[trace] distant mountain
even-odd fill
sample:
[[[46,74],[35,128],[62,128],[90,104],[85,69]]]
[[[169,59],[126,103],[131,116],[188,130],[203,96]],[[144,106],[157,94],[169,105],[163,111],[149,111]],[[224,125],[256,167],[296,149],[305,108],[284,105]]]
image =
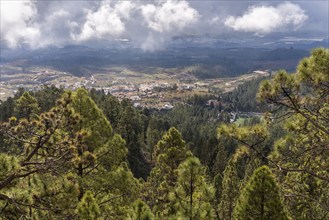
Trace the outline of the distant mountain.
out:
[[[88,75],[94,71],[101,71],[108,66],[154,67],[173,68],[191,66],[199,66],[198,70],[193,74],[201,78],[213,78],[227,76],[236,76],[259,69],[269,69],[274,70],[281,69],[294,70],[299,60],[304,57],[309,55],[309,50],[301,49],[297,49],[290,45],[283,46],[275,49],[258,47],[247,47],[253,44],[250,39],[245,40],[245,47],[243,47],[243,41],[232,41],[229,45],[239,45],[235,47],[212,47],[209,42],[205,43],[203,47],[199,46],[193,46],[195,42],[201,39],[200,36],[190,36],[187,38],[177,38],[177,40],[183,40],[190,39],[190,44],[186,44],[185,47],[176,47],[173,45],[165,50],[150,52],[144,52],[137,48],[103,48],[99,49],[80,45],[70,45],[60,48],[46,48],[35,50],[3,50],[1,54],[1,63],[11,63],[17,60],[25,60],[26,66],[45,66],[71,73],[78,76]],[[213,37],[210,42],[220,44],[225,41],[215,41]],[[180,46],[185,46],[181,41]]]
[[[293,49],[292,47],[288,49],[286,48],[280,48],[273,50],[264,52],[259,56],[259,60],[270,60],[274,61],[281,60],[299,60],[304,57],[306,57],[310,55],[310,52],[306,50],[298,49]]]

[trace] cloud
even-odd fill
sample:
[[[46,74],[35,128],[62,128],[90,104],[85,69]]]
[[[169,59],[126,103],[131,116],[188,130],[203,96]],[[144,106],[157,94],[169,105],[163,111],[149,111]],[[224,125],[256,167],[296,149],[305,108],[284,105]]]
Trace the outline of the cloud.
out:
[[[167,2],[161,1],[150,3],[146,3],[142,1],[103,1],[96,10],[87,10],[85,22],[81,25],[82,27],[80,33],[76,34],[72,34],[72,38],[80,42],[92,40],[103,39],[112,40],[118,38],[129,38],[132,42],[135,45],[146,51],[153,51],[162,48],[163,44],[173,36],[183,31],[197,21],[199,17],[198,11],[188,5],[190,4],[186,1],[180,1],[169,1]]]
[[[72,35],[75,40],[82,41],[89,40],[93,38],[99,38],[99,39],[103,38],[120,37],[125,31],[125,20],[129,19],[130,11],[135,7],[134,3],[126,1],[116,3],[113,7],[109,1],[103,1],[97,11],[88,10],[87,12],[86,21],[83,26],[80,34],[76,36]]]
[[[170,32],[174,30],[179,31],[183,30],[185,27],[194,23],[199,19],[199,15],[198,11],[190,7],[188,1],[169,1],[159,5],[149,4],[141,6],[142,14],[148,27],[154,31],[162,33],[166,32]]]
[[[37,15],[37,11],[34,2],[31,0],[25,0],[23,1],[1,1],[1,38],[5,41],[7,46],[11,48],[17,47],[20,43],[27,42],[31,42],[40,35],[40,31],[34,21]]]
[[[181,0],[126,0],[74,1],[60,0],[56,1],[34,0],[1,0],[1,19],[1,44],[14,48],[19,46],[23,43],[29,44],[33,48],[44,47],[52,45],[61,46],[68,44],[77,44],[107,46],[118,43],[117,39],[129,39],[130,45],[147,50],[156,50],[164,48],[174,36],[189,34],[197,35],[210,34],[218,37],[224,34],[234,35],[233,31],[242,31],[261,35],[276,31],[291,31],[303,25],[303,30],[311,31],[316,30],[328,33],[328,3],[319,1],[290,3],[280,3],[266,1],[263,5],[250,6],[256,1],[203,1]],[[307,9],[307,14],[302,8]]]
[[[220,22],[220,18],[217,16],[213,17],[213,18],[209,20],[209,24],[212,25],[219,24]]]
[[[157,50],[163,48],[166,42],[172,37],[179,34],[183,33],[197,22],[200,17],[200,15],[197,10],[191,7],[187,1],[181,0],[166,1],[168,2],[161,1],[156,4],[148,4],[140,6],[140,11],[142,16],[143,22],[147,29],[146,28],[147,35],[140,45],[141,49],[145,51],[152,51]]]
[[[60,9],[51,13],[41,22],[38,23],[39,27],[42,31],[39,39],[35,39],[36,42],[32,43],[36,47],[45,47],[51,45],[63,46],[65,44],[71,42],[71,34],[79,28],[79,24],[72,20],[70,12],[63,9]]]
[[[229,27],[236,31],[252,32],[256,34],[265,34],[282,29],[289,27],[296,28],[300,27],[308,18],[304,10],[297,5],[289,2],[279,4],[277,7],[269,6],[251,6],[243,15],[239,17],[230,16],[224,21],[225,26]]]
[[[154,34],[150,33],[152,34],[148,34],[148,36],[141,42],[140,47],[143,51],[154,51],[163,49],[165,43],[167,39],[163,36]]]

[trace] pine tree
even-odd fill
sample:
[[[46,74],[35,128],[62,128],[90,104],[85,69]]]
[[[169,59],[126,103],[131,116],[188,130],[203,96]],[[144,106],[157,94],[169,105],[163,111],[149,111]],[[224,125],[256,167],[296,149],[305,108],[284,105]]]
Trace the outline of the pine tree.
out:
[[[109,215],[112,219],[126,219],[130,209],[135,201],[139,197],[140,193],[140,184],[138,180],[134,177],[128,166],[124,161],[117,167],[115,167],[108,171],[104,169],[100,166],[94,174],[89,176],[89,181],[88,182],[95,192],[95,198],[100,208],[101,212],[101,216],[106,219]]]
[[[120,118],[117,124],[116,132],[122,136],[126,141],[127,146],[128,150],[128,160],[132,171],[137,178],[141,177],[146,179],[150,171],[150,167],[142,153],[142,149],[144,144],[141,137],[144,137],[144,124],[143,119],[141,113],[140,115],[128,100],[123,100],[121,103],[123,108],[120,114]]]
[[[192,155],[186,148],[183,140],[181,135],[178,130],[174,128],[170,128],[169,130],[158,143],[155,148],[154,157],[156,159],[155,163],[155,167],[153,168],[146,184],[148,188],[148,192],[147,199],[149,202],[156,216],[160,218],[166,218],[174,213],[173,207],[173,203],[169,197],[170,192],[173,192],[176,184],[177,183],[178,173],[177,169],[180,163],[190,156]]]
[[[215,207],[215,211],[216,217],[217,219],[221,219],[219,217],[219,207],[220,201],[222,190],[222,185],[223,175],[222,173],[218,173],[213,179],[213,183],[215,190],[215,198],[213,202],[213,206]]]
[[[1,122],[5,121],[11,117],[13,112],[14,112],[15,107],[15,103],[14,98],[10,97],[8,99],[4,101],[0,100],[0,112],[1,112],[0,116],[0,120]]]
[[[211,204],[214,198],[214,189],[212,185],[208,183],[206,179],[205,168],[201,164],[199,160],[195,157],[189,157],[179,165],[178,170],[178,180],[174,191],[171,196],[175,202],[176,212],[176,217],[184,219],[196,220],[207,219],[213,219],[215,214],[214,210]]]
[[[76,132],[78,133],[77,138],[79,142],[76,146],[76,153],[77,153],[75,161],[76,167],[76,172],[80,179],[80,191],[79,200],[81,200],[84,193],[85,184],[83,179],[84,179],[86,175],[93,171],[98,163],[95,163],[97,156],[94,152],[105,145],[112,137],[112,128],[110,124],[99,108],[97,107],[95,103],[88,95],[88,92],[84,89],[80,88],[72,94],[72,101],[71,106],[74,111],[79,114],[80,118],[79,123],[75,127]]]
[[[55,106],[58,99],[60,99],[64,92],[64,89],[62,88],[58,88],[54,85],[42,85],[42,88],[39,90],[33,93],[33,95],[36,99],[39,105],[41,112],[49,111],[49,109]]]
[[[128,217],[128,219],[135,220],[153,220],[154,218],[154,216],[150,209],[148,205],[141,200],[139,199],[135,201]]]
[[[286,188],[284,189],[285,197],[285,202],[288,206],[290,210],[290,213],[293,219],[307,220],[308,219],[325,219],[329,214],[329,210],[322,206],[328,204],[328,199],[329,189],[328,184],[322,181],[317,180],[314,176],[308,174],[300,173],[289,172],[285,177],[282,185]],[[318,198],[316,200],[312,198]]]
[[[77,202],[82,200],[87,190],[92,190],[94,194],[93,199],[101,211],[98,217],[114,216],[121,220],[127,215],[126,211],[138,197],[140,184],[134,177],[125,163],[127,152],[125,142],[120,136],[113,133],[109,123],[94,103],[86,94],[83,89],[77,94],[69,92],[64,93],[61,99],[57,101],[56,106],[47,112],[43,113],[29,121],[24,118],[18,120],[13,117],[6,123],[1,123],[0,131],[6,139],[6,143],[11,144],[14,148],[21,149],[21,153],[14,156],[0,155],[0,167],[4,167],[0,173],[0,205],[2,212],[16,220],[20,216],[36,219],[74,218],[74,211],[77,207]]]
[[[31,96],[29,92],[25,91],[19,99],[15,101],[16,106],[15,107],[15,111],[17,114],[18,118],[26,118],[29,122],[40,110],[37,100],[32,96]]]
[[[77,156],[74,161],[76,166],[75,169],[78,176],[78,180],[80,187],[80,194],[78,199],[81,200],[85,190],[92,186],[95,193],[95,202],[100,205],[103,216],[116,216],[116,218],[121,218],[126,215],[125,211],[136,198],[139,191],[139,183],[133,176],[130,170],[124,162],[126,159],[128,151],[126,147],[126,143],[122,137],[117,134],[113,134],[113,129],[106,117],[93,100],[89,96],[87,91],[83,89],[78,89],[73,95],[72,109],[80,115],[80,123],[75,126],[78,133],[77,138],[81,141],[76,145],[77,152]],[[81,134],[82,138],[79,138]]]
[[[146,132],[145,136],[146,134],[147,149],[144,150],[147,152],[148,159],[150,162],[154,162],[153,154],[154,150],[154,148],[159,140],[162,138],[164,131],[160,126],[161,125],[161,121],[156,119],[157,118],[152,117],[149,121]]]
[[[183,139],[181,134],[176,128],[172,127],[164,134],[162,138],[157,144],[155,147],[153,154],[154,154],[153,158],[156,160],[160,159],[158,157],[159,155],[164,153],[170,149],[170,148],[175,147],[175,148],[185,150],[185,142]],[[179,167],[178,166],[181,161],[174,161],[176,162],[173,166]],[[157,160],[156,164],[158,162]]]
[[[86,220],[93,220],[98,218],[100,214],[100,210],[94,198],[92,193],[90,191],[86,191],[83,197],[79,203],[78,204],[77,209],[77,213],[79,217],[79,219]]]
[[[98,107],[94,101],[89,97],[88,92],[84,89],[80,88],[72,94],[72,102],[71,106],[78,115],[79,113],[80,119],[79,123],[76,128],[78,131],[83,129],[88,135],[84,141],[87,147],[87,150],[92,151],[96,148],[103,146],[107,142],[112,138],[113,134],[113,130],[109,122],[103,113]]]
[[[270,170],[267,166],[263,166],[257,169],[251,177],[247,184],[242,191],[239,197],[238,201],[234,210],[234,219],[241,220],[248,219],[271,220],[284,220],[288,218],[283,205],[281,201],[279,193],[279,189]]]
[[[78,122],[78,117],[68,105],[73,101],[68,94],[57,102],[57,106],[33,119],[28,120],[24,118],[18,120],[14,117],[10,118],[8,123],[1,123],[0,131],[6,139],[6,143],[10,144],[13,147],[21,150],[20,154],[8,156],[4,156],[0,161],[2,167],[13,167],[10,169],[2,169],[0,180],[1,199],[0,204],[2,208],[2,212],[16,216],[42,216],[42,210],[47,209],[49,213],[63,213],[62,206],[52,202],[60,199],[66,187],[51,186],[53,184],[58,184],[58,179],[64,182],[71,181],[68,179],[64,180],[62,175],[65,175],[70,169],[71,161],[74,156],[74,149],[77,142],[73,129],[74,125]],[[71,198],[70,193],[64,194]],[[46,191],[45,186],[50,186]],[[64,201],[69,201],[65,197]]]
[[[283,121],[285,134],[282,138],[275,142],[275,146],[270,158],[275,165],[276,169],[276,173],[282,183],[283,190],[289,205],[289,211],[294,219],[323,219],[329,216],[328,204],[329,192],[329,174],[328,170],[329,164],[329,152],[328,148],[329,144],[329,107],[328,103],[329,89],[328,85],[329,77],[329,49],[319,48],[312,51],[311,56],[304,59],[299,63],[296,74],[289,74],[284,71],[278,72],[271,81],[265,81],[261,86],[258,93],[259,98],[276,107],[284,110],[285,120]],[[274,123],[280,120],[282,121],[282,117],[275,120],[277,115],[273,115]]]
[[[224,175],[221,188],[222,189],[219,207],[218,206],[219,218],[222,220],[229,220],[233,219],[233,212],[236,202],[237,198],[239,194],[240,181],[237,175],[236,165],[234,159],[235,158],[231,158],[226,167],[224,173]]]

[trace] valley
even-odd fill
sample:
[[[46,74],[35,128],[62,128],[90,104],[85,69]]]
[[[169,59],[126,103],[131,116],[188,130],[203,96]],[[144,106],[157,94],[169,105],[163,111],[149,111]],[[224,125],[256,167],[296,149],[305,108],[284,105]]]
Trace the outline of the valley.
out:
[[[34,67],[22,68],[9,65],[1,65],[0,92],[0,97],[3,101],[12,96],[17,92],[18,88],[23,87],[30,91],[35,91],[40,89],[45,85],[53,85],[57,87],[72,90],[82,87],[89,89],[104,90],[105,94],[110,93],[115,96],[120,100],[127,98],[131,100],[136,107],[139,106],[149,108],[170,108],[177,103],[181,103],[195,94],[212,95],[218,95],[219,92],[227,92],[231,91],[239,85],[252,79],[262,76],[267,76],[271,73],[268,71],[255,71],[235,77],[225,77],[209,79],[199,79],[190,73],[196,67],[172,68],[140,68],[119,67],[113,66],[103,67],[101,71],[90,72],[87,76],[76,76],[70,73],[44,67]]]

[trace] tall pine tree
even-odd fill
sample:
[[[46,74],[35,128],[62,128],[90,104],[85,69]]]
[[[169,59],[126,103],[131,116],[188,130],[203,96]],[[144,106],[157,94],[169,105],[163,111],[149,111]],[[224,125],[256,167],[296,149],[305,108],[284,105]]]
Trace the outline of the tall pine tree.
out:
[[[198,158],[194,157],[189,157],[179,165],[178,170],[178,179],[175,190],[172,194],[172,197],[175,202],[176,216],[178,218],[193,220],[214,219],[215,213],[211,203],[213,201],[215,192],[213,187],[207,180],[205,171],[205,167],[202,166]]]
[[[240,181],[237,175],[236,164],[233,158],[231,158],[228,164],[225,169],[221,189],[222,189],[219,207],[218,208],[219,218],[222,220],[229,220],[233,219],[233,212],[237,198],[239,194],[239,191]]]
[[[238,201],[234,210],[234,219],[239,220],[251,219],[268,220],[288,220],[288,218],[283,205],[280,198],[279,189],[276,183],[273,175],[270,170],[267,166],[263,166],[255,170],[255,171],[240,194]]]
[[[329,107],[328,103],[329,99],[329,49],[319,48],[312,51],[311,56],[302,60],[299,64],[295,74],[289,74],[284,71],[280,71],[271,81],[265,81],[259,89],[259,98],[278,108],[283,109],[285,117],[284,124],[284,129],[287,134],[275,143],[275,147],[270,159],[275,163],[276,171],[280,179],[290,212],[294,219],[323,219],[328,218],[329,214],[329,174],[328,170],[329,164]],[[277,115],[273,115],[274,123],[281,120],[282,122],[282,117],[275,120]]]
[[[177,182],[178,174],[177,167],[178,169],[179,164],[187,158],[193,154],[186,149],[184,139],[183,141],[182,136],[176,128],[170,128],[169,130],[158,143],[155,147],[154,154],[154,158],[156,158],[155,165],[151,172],[150,176],[147,181],[145,185],[148,191],[146,200],[148,200],[151,208],[153,208],[153,211],[157,217],[162,218],[166,218],[171,215],[175,213],[173,202],[169,197],[170,192],[173,192]]]

